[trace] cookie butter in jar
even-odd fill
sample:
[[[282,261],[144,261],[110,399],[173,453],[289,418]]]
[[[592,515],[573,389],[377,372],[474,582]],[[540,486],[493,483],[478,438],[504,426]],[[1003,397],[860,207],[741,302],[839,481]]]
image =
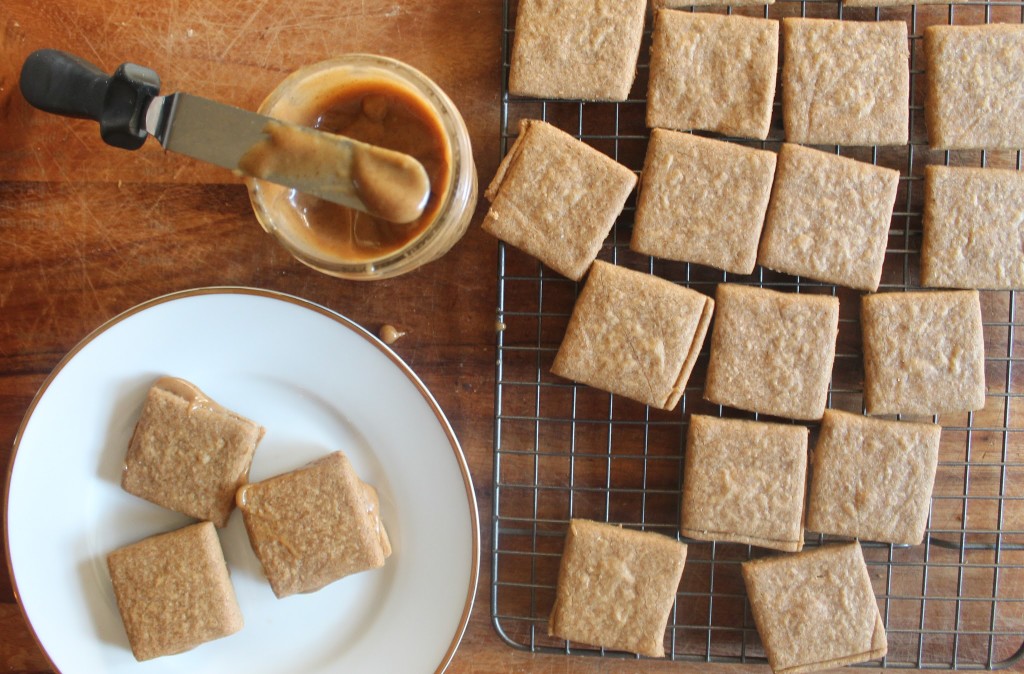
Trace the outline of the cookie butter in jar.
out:
[[[477,202],[477,179],[468,132],[461,116],[449,97],[423,73],[397,60],[373,55],[355,53],[300,69],[284,80],[259,107],[260,114],[334,133],[411,155],[424,166],[430,181],[430,191],[422,216],[407,224],[394,223],[272,183],[250,178],[246,180],[253,207],[260,224],[299,260],[320,271],[339,277],[361,280],[389,278],[414,269],[443,255],[464,235]]]

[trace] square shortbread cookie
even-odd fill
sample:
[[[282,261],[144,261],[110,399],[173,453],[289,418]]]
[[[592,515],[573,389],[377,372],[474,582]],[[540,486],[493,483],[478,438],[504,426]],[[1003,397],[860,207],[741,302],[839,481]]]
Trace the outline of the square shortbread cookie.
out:
[[[923,240],[922,249],[921,282],[924,286],[957,288],[1012,289],[1024,288],[1024,228],[1020,225],[1024,211],[1024,172],[1009,169],[959,168],[927,166],[924,173]]]
[[[178,378],[161,377],[150,388],[128,446],[122,477],[122,487],[128,492],[164,507],[198,519],[211,521],[219,527],[225,526],[235,505],[235,491],[247,481],[256,446],[265,434],[262,426],[217,404],[191,383]]]
[[[566,333],[551,369],[554,374],[667,410],[673,409],[678,403],[704,340],[715,303],[705,295],[651,275],[596,260],[574,308]]]
[[[502,162],[485,195],[492,202],[482,224],[483,229],[500,239],[534,256],[557,272],[575,280],[581,279],[593,261],[637,181],[637,175],[629,169],[579,140],[549,124],[538,120],[524,120],[520,125],[520,135]]]
[[[787,141],[808,144],[877,145],[904,145],[909,139],[909,95],[910,87],[908,30],[905,21],[858,22],[827,19],[785,18],[782,25],[783,49],[782,83],[783,121]]]
[[[771,269],[862,290],[875,291],[880,283],[890,224],[899,182],[900,172],[813,149],[786,143],[781,148],[758,256],[758,263]]]
[[[702,264],[741,274],[749,274],[753,272],[776,165],[776,155],[770,152],[665,129],[653,129],[642,174],[633,233],[630,247],[635,251],[668,259]]]
[[[928,84],[926,91],[925,111],[929,144],[935,149],[1019,149],[1024,147],[1024,52],[1024,24],[992,24],[969,26],[928,26],[924,32],[924,46]]]
[[[822,422],[820,435],[814,449],[807,527],[813,531],[864,540],[915,545],[923,541],[937,465],[941,430],[940,425],[875,419],[845,412],[826,410]]]
[[[807,464],[808,429],[802,426],[739,420],[693,415],[690,420],[685,457],[681,514],[681,535],[700,540],[737,542],[786,551],[799,551],[803,546],[803,511]]]
[[[790,555],[775,556],[742,563],[742,572],[756,626],[774,674],[800,674],[880,658],[887,653],[887,638],[860,545],[855,543],[827,546]]]
[[[646,120],[648,127],[707,130],[733,136],[766,139],[769,131],[777,76],[779,26],[776,20],[660,9],[656,16],[651,54]]]
[[[558,577],[556,598],[549,622],[548,632],[550,636],[615,650],[621,650],[654,657],[663,657],[665,631],[686,558],[686,545],[660,534],[624,529],[613,525],[578,519],[570,520]]]
[[[980,410],[985,404],[984,342],[979,294],[975,291],[937,291],[874,294],[863,297],[861,307],[865,377],[865,403],[868,414],[933,414]]]
[[[522,0],[518,5],[508,87],[511,94],[548,98],[623,101],[628,97],[635,76],[646,11],[646,0]]]
[[[652,0],[651,4],[654,11],[665,8],[674,9],[681,9],[690,7],[719,6],[723,4],[722,0]],[[761,6],[774,4],[774,0],[734,0],[728,3],[731,7],[748,6]]]
[[[276,596],[280,598],[299,593],[313,592],[348,575],[381,567],[392,550],[387,533],[381,521],[378,496],[374,488],[361,480],[345,455],[339,450],[299,469],[242,487],[238,492],[237,498],[251,545]]]
[[[967,3],[972,0],[842,0],[845,7],[885,7],[936,4],[952,4]]]
[[[116,600],[134,656],[140,661],[183,652],[206,642],[234,634],[242,628],[243,621],[215,527],[209,521],[187,526],[178,530],[153,536],[111,552],[107,561]]]
[[[839,303],[837,298],[825,295],[784,293],[755,287],[724,283],[719,284],[716,295],[716,319],[712,333],[710,359],[704,396],[709,401],[759,413],[804,420],[820,419],[825,407],[834,358],[838,327]]]

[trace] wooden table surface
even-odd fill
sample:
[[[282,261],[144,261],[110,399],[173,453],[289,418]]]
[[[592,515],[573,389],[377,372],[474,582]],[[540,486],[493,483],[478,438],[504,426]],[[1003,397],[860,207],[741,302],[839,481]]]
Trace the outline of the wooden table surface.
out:
[[[706,670],[704,666],[665,662],[531,655],[506,646],[491,626],[489,609],[497,242],[479,229],[482,205],[467,235],[443,260],[396,279],[362,284],[331,278],[301,265],[262,231],[253,216],[244,185],[227,172],[161,151],[153,141],[134,154],[104,146],[94,123],[46,115],[29,107],[17,89],[22,60],[34,49],[49,47],[75,52],[109,71],[125,60],[149,66],[161,74],[164,92],[185,90],[252,110],[281,79],[298,67],[348,52],[371,52],[399,58],[426,72],[450,94],[468,122],[482,189],[494,173],[499,160],[502,5],[501,0],[240,0],[236,2],[130,0],[5,0],[0,7],[0,365],[0,467],[9,465],[16,433],[36,391],[66,352],[104,321],[141,302],[169,292],[212,285],[254,286],[297,295],[338,311],[374,332],[388,322],[408,333],[393,347],[429,387],[454,427],[466,453],[480,509],[482,560],[476,603],[464,638],[449,672],[681,672]],[[0,672],[52,672],[17,606],[6,563],[0,565]],[[767,671],[767,667],[720,667],[718,671]]]
[[[491,179],[499,159],[501,0],[308,0],[235,2],[107,0],[52,2],[7,0],[0,7],[0,206],[0,466],[9,466],[14,437],[35,393],[62,356],[94,328],[135,304],[172,291],[212,285],[254,286],[301,296],[340,312],[374,332],[389,322],[408,333],[393,347],[426,383],[448,416],[466,452],[479,504],[483,564],[472,618],[449,672],[613,671],[617,665],[586,658],[533,657],[506,646],[490,626],[488,564],[492,465],[496,241],[479,230],[480,210],[464,239],[441,261],[394,280],[360,283],[330,278],[299,264],[262,231],[251,212],[245,187],[229,173],[162,151],[153,141],[134,154],[104,146],[94,123],[42,114],[26,104],[16,85],[23,60],[34,49],[49,47],[75,52],[109,71],[125,60],[149,66],[161,75],[164,92],[185,90],[252,110],[286,74],[304,65],[349,52],[377,53],[401,59],[426,72],[448,92],[467,120],[482,185]],[[17,605],[5,563],[0,570],[0,672],[51,672],[49,663],[34,640]]]

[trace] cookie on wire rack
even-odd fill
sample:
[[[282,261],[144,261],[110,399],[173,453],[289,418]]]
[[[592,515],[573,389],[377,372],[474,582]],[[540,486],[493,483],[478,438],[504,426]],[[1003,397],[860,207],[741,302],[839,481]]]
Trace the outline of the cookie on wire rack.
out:
[[[864,540],[913,545],[921,543],[925,532],[937,466],[941,429],[940,425],[877,419],[835,410],[825,410],[820,434],[814,449],[812,478],[810,483],[807,528],[812,531]]]
[[[574,642],[655,657],[663,657],[665,632],[685,563],[687,546],[669,537],[651,532],[642,532],[588,520],[572,519],[569,524],[557,582],[556,597],[548,625],[548,635]]]
[[[778,164],[758,255],[758,263],[770,269],[861,290],[875,291],[880,284],[890,224],[899,183],[899,171],[784,142],[778,156]]]
[[[1010,169],[934,166],[926,166],[924,176],[923,232],[921,271],[921,284],[927,287],[990,289],[1024,289],[1024,230],[1021,226],[1021,215],[1024,211],[1024,172]]]
[[[635,77],[646,11],[646,0],[521,0],[518,6],[508,85],[510,94],[543,98],[622,101],[627,99]]]
[[[779,24],[776,20],[730,15],[695,13],[663,9],[657,11],[652,42],[646,117],[647,126],[681,130],[698,129],[747,138],[764,139],[768,136],[775,92],[778,57]]]
[[[776,166],[776,153],[666,129],[653,129],[642,174],[630,247],[635,251],[667,259],[702,264],[740,274],[751,274],[755,267],[758,247]]]
[[[864,389],[867,414],[902,414],[925,415],[974,411],[984,407],[986,391],[984,341],[980,299],[977,291],[917,291],[913,292],[891,292],[867,295],[861,299],[861,319],[865,378]]]
[[[722,6],[727,5],[732,7],[749,6],[761,6],[774,4],[775,0],[651,0],[652,9],[656,12],[660,9],[684,9],[690,7],[717,6]]]
[[[801,674],[880,658],[887,653],[887,639],[860,544],[855,543],[826,546],[793,554],[768,557],[743,563],[741,568],[755,623],[771,668],[775,674]]]
[[[905,145],[909,138],[909,97],[910,85],[908,31],[905,21],[862,22],[788,17],[782,20],[782,88],[783,122],[787,141],[806,144],[877,145]]]
[[[671,410],[678,404],[706,335],[715,302],[701,293],[648,274],[617,266],[599,260],[594,262],[584,287],[574,307],[566,332],[551,369],[554,374],[629,398],[654,407]]]
[[[925,112],[929,145],[935,149],[1024,149],[1024,24],[991,24],[967,26],[928,26],[924,32],[924,47],[927,77]]]
[[[801,420],[816,420],[821,418],[825,408],[838,335],[839,302],[836,297],[821,294],[789,293],[723,282],[716,290],[716,320],[712,331],[710,355],[704,397],[708,401],[754,412]]]
[[[730,541],[791,552],[803,549],[804,498],[807,469],[808,429],[804,426],[692,415],[687,436],[683,481],[680,531],[683,536],[705,541]]]
[[[524,120],[520,123],[519,136],[500,165],[484,196],[492,202],[481,226],[485,231],[537,258],[557,272],[573,280],[580,280],[592,263],[637,181],[636,173],[604,154],[546,122],[538,120]]]

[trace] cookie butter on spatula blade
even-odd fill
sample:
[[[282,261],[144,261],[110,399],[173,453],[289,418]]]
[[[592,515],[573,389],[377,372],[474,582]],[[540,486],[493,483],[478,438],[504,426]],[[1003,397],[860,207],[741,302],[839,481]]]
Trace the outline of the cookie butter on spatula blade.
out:
[[[394,222],[411,222],[420,216],[430,193],[429,179],[421,163],[410,156],[343,137],[277,120],[183,92],[159,96],[160,79],[153,70],[125,62],[110,76],[84,60],[61,51],[46,49],[30,53],[21,71],[20,88],[28,103],[45,111],[66,116],[88,118],[99,122],[103,140],[114,147],[137,150],[151,134],[164,148],[244,174],[286,186]]]

